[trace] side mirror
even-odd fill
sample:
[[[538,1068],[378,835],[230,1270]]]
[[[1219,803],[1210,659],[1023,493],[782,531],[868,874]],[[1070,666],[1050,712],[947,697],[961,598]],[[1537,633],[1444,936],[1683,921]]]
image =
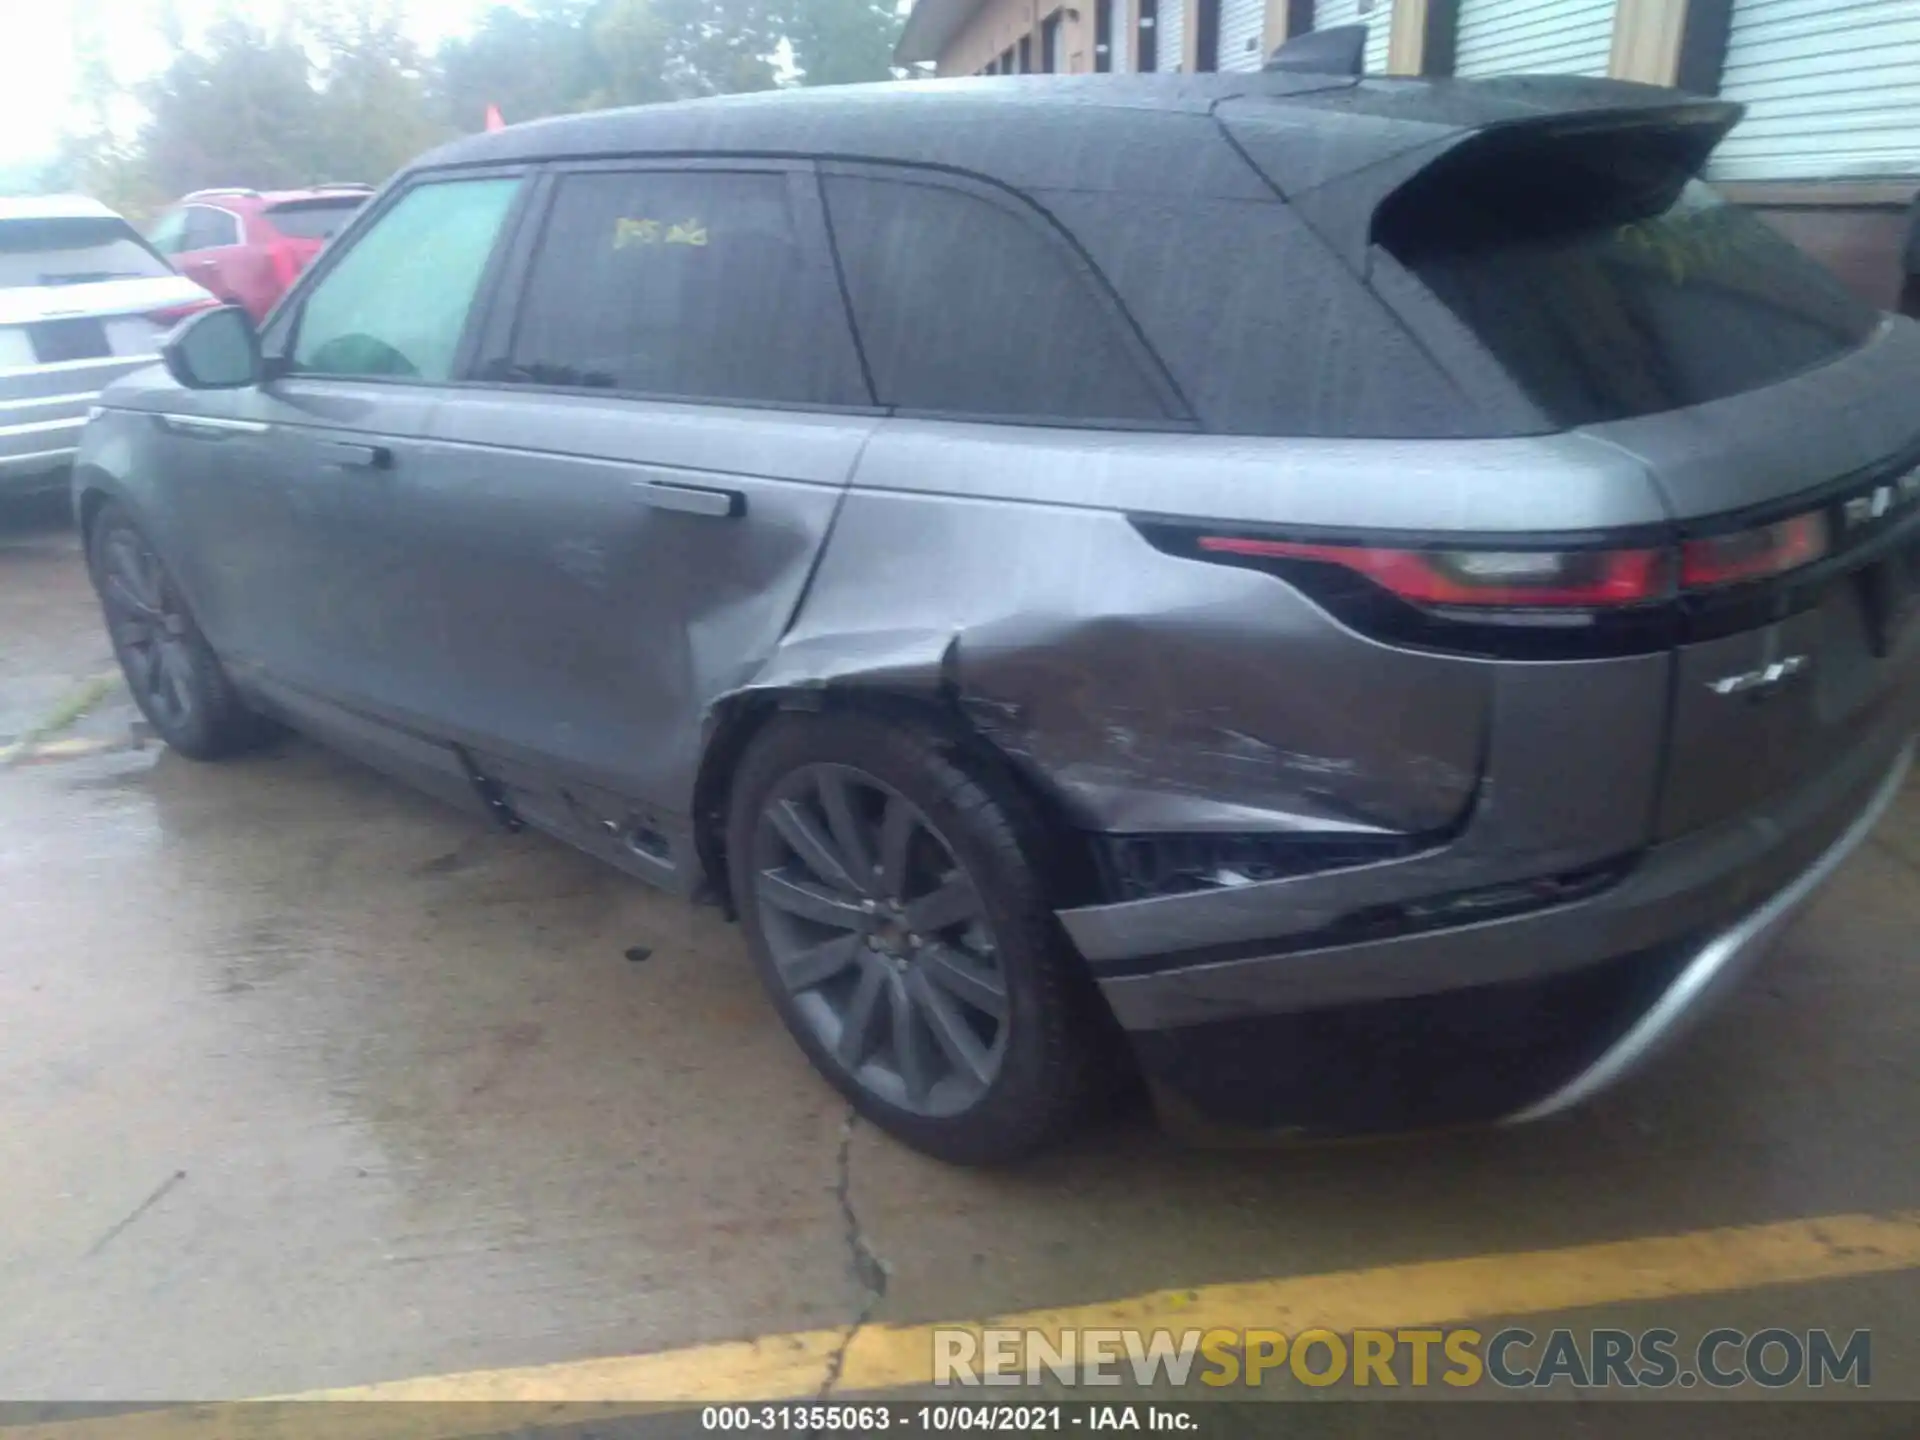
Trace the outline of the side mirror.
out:
[[[168,372],[179,384],[192,389],[242,388],[259,383],[264,373],[258,337],[247,311],[235,306],[225,306],[192,316],[175,329],[161,345],[161,355]]]

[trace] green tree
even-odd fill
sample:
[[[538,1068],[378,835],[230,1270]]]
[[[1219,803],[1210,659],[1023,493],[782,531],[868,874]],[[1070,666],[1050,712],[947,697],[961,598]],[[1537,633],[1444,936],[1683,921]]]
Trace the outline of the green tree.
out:
[[[271,31],[227,7],[202,31],[189,36],[175,0],[151,0],[173,58],[159,75],[131,90],[117,82],[106,59],[103,0],[71,0],[81,80],[68,136],[44,181],[86,190],[132,215],[144,216],[189,190],[213,186],[290,188],[327,180],[378,180],[449,135],[479,129],[490,104],[511,122],[585,109],[775,88],[789,54],[801,84],[843,83],[887,78],[901,17],[889,0],[522,0],[494,5],[469,32],[424,55],[407,31],[404,0],[306,0]],[[128,108],[145,116],[129,139]]]
[[[213,185],[281,189],[317,179],[328,169],[324,148],[328,142],[309,54],[290,27],[271,33],[228,12],[214,21],[201,44],[182,49],[162,74],[136,90],[149,116],[137,139],[138,165],[151,184],[170,196]]]
[[[881,81],[895,77],[892,56],[904,20],[896,7],[885,0],[791,0],[785,30],[802,83],[809,86]]]
[[[318,124],[312,160],[323,172],[307,177],[316,180],[357,180],[378,183],[410,160],[455,133],[455,128],[431,114],[428,97],[428,60],[406,31],[404,14],[398,0],[310,0],[302,18],[302,35],[310,52],[318,53]]]
[[[587,108],[591,94],[601,85],[593,35],[588,23],[594,0],[533,0],[524,6],[497,5],[482,16],[470,34],[444,42],[436,54],[431,90],[440,121],[466,133],[481,128],[487,105],[496,104],[509,123]]]
[[[108,59],[105,23],[97,0],[77,0],[69,14],[70,32],[77,65],[77,78],[68,123],[53,159],[27,188],[32,192],[77,191],[89,194],[136,220],[154,212],[167,198],[147,174],[137,147],[129,144],[116,128],[116,107],[126,98]]]
[[[689,98],[720,94],[768,90],[777,85],[776,58],[783,33],[776,0],[653,0],[652,7],[665,29],[665,78],[674,95]],[[647,0],[603,0],[603,12],[611,13],[625,7],[647,4]]]
[[[589,42],[591,87],[572,108],[593,109],[650,103],[677,98],[683,93],[668,80],[671,65],[669,22],[650,0],[605,0],[594,7],[584,24]]]

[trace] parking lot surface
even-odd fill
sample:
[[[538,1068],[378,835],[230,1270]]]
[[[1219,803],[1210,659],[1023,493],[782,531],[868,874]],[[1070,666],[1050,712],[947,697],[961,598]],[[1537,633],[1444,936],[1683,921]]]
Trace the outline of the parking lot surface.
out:
[[[1129,1112],[1041,1162],[1010,1172],[956,1172],[856,1125],[777,1025],[733,928],[539,837],[499,833],[294,737],[236,764],[199,766],[153,747],[115,687],[74,702],[109,664],[74,543],[56,506],[0,533],[0,882],[0,1399],[209,1399],[413,1383],[421,1394],[537,1393],[595,1399],[664,1384],[712,1398],[763,1391],[912,1386],[925,1326],[1054,1308],[1083,1323],[1274,1325],[1524,1321],[1528,1325],[1872,1329],[1874,1392],[1920,1400],[1920,1048],[1920,789],[1912,788],[1739,996],[1662,1063],[1578,1113],[1538,1126],[1274,1151],[1192,1151]]]

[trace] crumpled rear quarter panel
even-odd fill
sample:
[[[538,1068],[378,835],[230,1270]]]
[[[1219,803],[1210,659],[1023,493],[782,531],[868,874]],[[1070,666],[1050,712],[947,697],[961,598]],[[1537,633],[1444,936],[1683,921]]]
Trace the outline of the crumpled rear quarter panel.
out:
[[[753,688],[848,686],[939,695],[956,703],[975,727],[1049,789],[1080,827],[1113,832],[1342,830],[1417,833],[1443,829],[1460,817],[1475,795],[1489,711],[1491,679],[1483,666],[1388,648],[1353,634],[1272,576],[1170,557],[1151,548],[1119,510],[871,490],[855,481],[795,627]]]

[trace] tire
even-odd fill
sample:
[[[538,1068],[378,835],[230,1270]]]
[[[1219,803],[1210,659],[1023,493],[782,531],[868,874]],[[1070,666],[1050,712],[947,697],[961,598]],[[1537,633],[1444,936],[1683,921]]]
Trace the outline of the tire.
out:
[[[118,503],[110,502],[99,512],[88,539],[88,563],[116,656],[138,707],[156,733],[173,749],[195,760],[214,761],[254,748],[273,732],[273,724],[245,706],[192,616],[175,581],[131,516]]]
[[[1043,833],[1022,796],[930,726],[844,712],[778,715],[750,744],[736,773],[729,807],[728,864],[736,908],[762,980],[791,1033],[819,1071],[872,1123],[916,1149],[953,1164],[1000,1164],[1028,1156],[1066,1137],[1108,1089],[1104,1035],[1111,1022],[1091,980],[1056,924],[1035,856],[1045,856]],[[829,861],[908,857],[900,866],[873,865],[862,884],[875,898],[865,934],[850,909],[855,891],[821,881],[827,867],[800,858],[812,841],[826,841]],[[889,845],[889,823],[901,801],[920,818],[905,841]],[[853,1032],[863,989],[876,991],[874,1021]],[[823,893],[840,906],[828,921],[808,912]],[[842,790],[837,827],[827,792]]]

